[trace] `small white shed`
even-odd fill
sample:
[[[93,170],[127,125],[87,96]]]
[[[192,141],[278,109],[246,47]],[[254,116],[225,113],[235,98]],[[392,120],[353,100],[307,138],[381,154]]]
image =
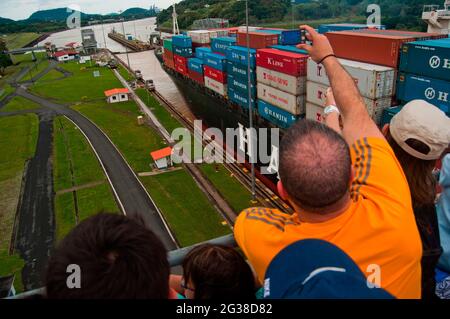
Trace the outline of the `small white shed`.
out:
[[[165,148],[157,151],[151,152],[151,156],[155,163],[158,169],[166,169],[171,166],[173,165],[171,158],[172,151],[172,147],[167,147]]]
[[[109,103],[115,103],[129,101],[130,97],[130,91],[126,88],[115,88],[117,89],[113,89],[105,91],[104,93],[107,99],[108,104]]]

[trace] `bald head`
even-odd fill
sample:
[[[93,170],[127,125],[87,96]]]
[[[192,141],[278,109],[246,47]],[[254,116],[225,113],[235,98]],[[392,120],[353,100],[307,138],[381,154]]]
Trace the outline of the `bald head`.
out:
[[[320,208],[326,208],[338,202],[348,192],[351,175],[351,161],[349,147],[343,138],[333,130],[324,125],[314,121],[306,120],[301,120],[291,127],[284,136],[281,142],[279,170],[280,178],[285,190],[296,204],[305,209],[320,212]]]

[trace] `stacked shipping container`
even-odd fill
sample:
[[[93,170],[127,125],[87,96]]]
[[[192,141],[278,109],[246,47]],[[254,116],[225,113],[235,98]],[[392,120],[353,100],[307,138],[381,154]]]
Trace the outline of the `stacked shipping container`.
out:
[[[280,120],[284,124],[280,127],[287,127],[293,123],[293,117],[297,118],[305,113],[306,73],[306,64],[308,56],[306,55],[272,49],[257,50],[257,82],[258,108],[259,112],[262,117],[270,116],[272,121],[280,125]],[[286,113],[290,114],[288,117]]]
[[[391,106],[393,97],[396,78],[396,73],[395,69],[387,67],[371,64],[342,59],[338,59],[343,66],[355,81],[361,94],[364,98],[369,115],[373,118],[376,123],[380,123],[383,110]],[[307,95],[306,118],[322,121],[323,110],[326,100],[326,91],[330,84],[327,74],[323,65],[316,64],[313,60],[308,59],[307,81]]]
[[[247,48],[239,46],[231,46],[227,52],[228,90],[228,96],[230,100],[244,108],[248,109],[250,103],[252,108],[256,108],[256,77],[255,73],[256,65],[256,50],[250,48],[250,61],[248,58]],[[248,66],[250,66],[251,100],[249,104],[248,83]]]
[[[444,39],[412,42],[405,45],[402,49],[400,64],[400,71],[398,79],[398,83],[397,96],[399,100],[405,103],[415,99],[423,99],[438,107],[450,116],[450,38]]]

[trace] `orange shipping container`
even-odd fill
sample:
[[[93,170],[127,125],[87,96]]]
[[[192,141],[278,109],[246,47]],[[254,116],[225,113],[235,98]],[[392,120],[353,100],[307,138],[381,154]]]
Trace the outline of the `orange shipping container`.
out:
[[[266,33],[249,32],[249,47],[255,49],[261,49],[278,44],[279,35]],[[237,45],[245,47],[247,46],[247,33],[243,32],[237,32]]]
[[[326,33],[336,55],[341,58],[363,62],[387,66],[397,68],[399,61],[400,50],[403,43],[414,41],[420,37],[420,33],[398,32],[381,32],[384,30],[376,30],[370,33],[366,32],[343,31],[337,32],[330,32]],[[429,34],[421,33],[429,37],[439,37],[439,34]]]

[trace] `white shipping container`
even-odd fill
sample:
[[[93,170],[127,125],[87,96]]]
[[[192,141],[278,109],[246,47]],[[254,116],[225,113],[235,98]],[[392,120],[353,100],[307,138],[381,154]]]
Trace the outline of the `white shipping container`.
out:
[[[292,114],[296,115],[305,114],[305,95],[296,96],[282,91],[267,85],[257,82],[257,90],[258,98],[268,103],[276,106]]]
[[[279,72],[260,67],[257,67],[257,81],[264,84],[268,85],[294,95],[304,95],[306,92],[306,77],[297,77]]]
[[[194,31],[189,31],[188,30],[187,35],[192,38],[192,41],[193,43],[204,44],[210,43],[210,34],[208,30],[196,30]]]
[[[306,100],[311,103],[316,105],[325,106],[326,102],[326,93],[328,85],[307,81]],[[380,121],[383,110],[391,106],[392,102],[392,98],[390,97],[378,99],[375,100],[363,97],[367,109],[369,114],[374,120],[378,124]]]
[[[249,32],[254,32],[254,31],[262,29],[261,27],[257,27],[249,26],[248,28]],[[239,32],[246,32],[247,28],[246,26],[240,26],[238,29]]]
[[[306,119],[313,120],[322,123],[324,123],[325,119],[324,118],[324,112],[323,114],[324,108],[318,105],[308,102],[306,102]]]
[[[388,67],[365,63],[343,59],[339,59],[340,62],[355,81],[362,96],[372,99],[375,99],[394,96],[395,92],[396,70],[392,68]],[[330,84],[324,65],[319,65],[310,58],[307,64],[307,80],[328,85]]]
[[[205,87],[206,87],[223,96],[225,96],[227,91],[227,87],[226,84],[221,83],[217,81],[206,76],[204,77],[205,83]]]
[[[219,37],[228,37],[229,35],[229,31],[227,30],[216,30],[218,38]]]
[[[219,37],[218,36],[218,32],[216,31],[208,31],[210,38],[210,39],[215,38]]]

